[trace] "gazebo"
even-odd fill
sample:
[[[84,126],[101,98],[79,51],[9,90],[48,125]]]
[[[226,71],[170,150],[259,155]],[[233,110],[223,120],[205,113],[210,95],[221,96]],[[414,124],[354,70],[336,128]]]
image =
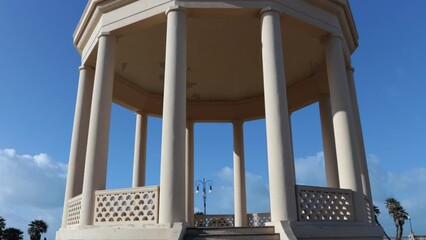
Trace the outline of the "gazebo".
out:
[[[57,239],[208,239],[211,234],[220,239],[382,239],[382,231],[374,222],[369,179],[351,62],[351,55],[357,47],[358,37],[348,1],[342,0],[89,0],[74,34],[74,43],[81,56],[80,73],[63,214],[62,226],[57,233]],[[233,124],[234,142],[234,187],[235,213],[228,215],[194,215],[193,125],[198,122],[225,122]],[[327,187],[296,186],[290,120],[291,113],[319,101],[324,149]],[[267,214],[247,213],[246,206],[243,128],[244,121],[263,118],[266,123],[269,184],[271,212]],[[111,108],[114,102],[136,113],[135,151],[132,189],[105,190]],[[147,127],[147,116],[162,117],[161,176],[159,186],[145,186]],[[213,231],[223,226],[227,227],[224,236]]]

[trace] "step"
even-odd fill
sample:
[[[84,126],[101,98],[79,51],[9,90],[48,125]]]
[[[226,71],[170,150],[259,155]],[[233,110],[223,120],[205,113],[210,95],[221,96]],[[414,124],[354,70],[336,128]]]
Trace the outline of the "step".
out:
[[[186,235],[190,235],[207,234],[219,235],[224,234],[222,235],[247,234],[274,234],[274,227],[225,227],[221,228],[187,228],[186,233]]]
[[[225,239],[234,240],[279,240],[279,234],[274,234],[274,227],[226,227],[224,228],[187,228],[185,235],[184,240],[227,240]]]
[[[183,240],[280,240],[280,238],[279,234],[232,234],[228,235],[222,234],[218,235],[210,234],[203,234],[199,235],[186,235]]]

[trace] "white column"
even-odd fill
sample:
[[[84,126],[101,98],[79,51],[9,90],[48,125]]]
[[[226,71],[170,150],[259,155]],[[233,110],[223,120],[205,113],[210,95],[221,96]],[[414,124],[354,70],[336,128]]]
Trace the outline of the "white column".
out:
[[[185,168],[186,176],[185,180],[186,182],[186,220],[190,226],[194,226],[194,122],[188,121],[186,127],[186,169]]]
[[[342,39],[338,36],[332,35],[327,41],[325,50],[331,102],[335,140],[336,154],[338,163],[340,188],[354,190],[354,198],[355,220],[361,222],[368,222],[364,199],[362,195],[363,192],[358,159],[355,158],[355,137],[353,136],[352,109],[347,79]]]
[[[244,147],[243,128],[243,121],[234,121],[233,124],[234,148],[234,152],[233,156],[234,162],[234,215],[235,227],[243,227],[247,226],[246,196],[245,173]]]
[[[137,113],[136,116],[135,144],[134,149],[133,177],[132,182],[133,188],[145,186],[146,168],[146,152],[147,136],[147,132],[148,116],[143,113]]]
[[[281,220],[293,221],[297,221],[296,205],[294,164],[291,146],[291,140],[286,90],[281,32],[280,19],[280,14],[270,9],[266,9],[261,11],[261,30],[264,86],[265,110],[267,141],[268,163],[271,209],[271,215],[272,221],[283,221]]]
[[[319,101],[321,122],[324,153],[325,168],[326,172],[327,187],[334,188],[339,188],[339,181],[337,159],[336,154],[334,134],[333,124],[330,101],[330,97],[327,95],[321,95]]]
[[[71,144],[66,187],[65,193],[63,214],[62,223],[62,227],[66,227],[68,210],[68,200],[82,193],[84,170],[86,151],[90,113],[94,77],[93,70],[85,66],[80,66],[80,76],[78,86],[78,90],[75,109],[74,123],[73,128]]]
[[[366,156],[364,143],[361,123],[360,118],[358,103],[355,84],[354,81],[354,68],[348,68],[348,79],[349,87],[351,98],[353,109],[353,113],[355,128],[355,134],[357,142],[357,148],[359,159],[361,170],[361,177],[363,189],[363,193],[367,196],[371,198],[371,192],[369,176],[367,161]]]
[[[115,60],[115,49],[116,41],[115,37],[109,34],[103,34],[99,36],[98,47],[98,51],[92,101],[92,106],[90,116],[89,133],[88,138],[82,195],[80,225],[93,225],[94,204],[95,200],[94,195],[95,191],[105,189],[109,138],[110,120],[114,74]]]
[[[185,142],[186,108],[186,25],[186,12],[181,8],[170,8],[167,12],[167,30],[164,87],[163,116],[162,149],[160,187],[160,198],[159,221],[161,223],[185,222]]]

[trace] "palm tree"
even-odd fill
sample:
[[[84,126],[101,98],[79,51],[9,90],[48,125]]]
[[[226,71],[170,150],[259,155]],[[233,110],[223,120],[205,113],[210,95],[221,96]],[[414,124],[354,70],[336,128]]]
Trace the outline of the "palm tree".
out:
[[[403,230],[403,226],[405,222],[408,218],[408,214],[405,210],[401,205],[399,201],[398,201],[394,198],[389,198],[385,200],[386,209],[387,208],[389,213],[393,219],[396,227],[396,240],[400,240],[402,238]]]
[[[41,234],[47,232],[48,225],[42,220],[34,220],[29,224],[28,233],[30,235],[30,239],[33,240],[40,240],[41,238]]]
[[[4,230],[5,230],[6,225],[5,220],[4,218],[0,216],[0,240],[2,239],[2,235]]]
[[[23,240],[23,233],[20,229],[14,228],[8,228],[3,231],[2,240]]]
[[[387,234],[382,226],[378,220],[378,215],[382,214],[381,213],[380,210],[377,206],[373,205],[374,217],[376,224],[380,227],[381,227],[385,236],[388,240],[391,240],[389,236]]]

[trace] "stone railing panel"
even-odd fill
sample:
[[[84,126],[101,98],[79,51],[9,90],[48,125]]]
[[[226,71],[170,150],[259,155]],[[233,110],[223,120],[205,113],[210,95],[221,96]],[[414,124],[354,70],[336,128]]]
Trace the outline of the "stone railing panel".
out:
[[[107,224],[115,224],[124,222],[127,223],[158,223],[159,197],[159,189],[158,185],[153,187],[143,187],[127,189],[95,191],[96,198],[94,220],[94,225]]]
[[[67,226],[76,225],[78,225],[80,221],[81,203],[81,195],[79,195],[73,198],[68,201],[67,223]]]
[[[254,214],[249,214],[247,215],[248,219],[248,225],[251,227],[260,227],[265,226],[265,223],[271,221],[271,217],[270,213],[252,213]]]
[[[352,191],[348,190],[340,189],[327,188],[304,186],[297,186],[297,193],[298,215],[299,221],[352,221],[354,220]]]
[[[366,210],[367,211],[367,215],[369,223],[373,223],[374,221],[374,217],[375,213],[374,211],[374,207],[369,197],[365,195],[364,197]]]
[[[195,227],[233,227],[234,225],[234,215],[195,215],[194,218],[194,223]]]
[[[195,227],[234,227],[234,215],[195,215],[194,217]],[[247,214],[248,224],[251,227],[258,227],[265,226],[265,223],[271,221],[270,213],[254,213],[252,214]]]

